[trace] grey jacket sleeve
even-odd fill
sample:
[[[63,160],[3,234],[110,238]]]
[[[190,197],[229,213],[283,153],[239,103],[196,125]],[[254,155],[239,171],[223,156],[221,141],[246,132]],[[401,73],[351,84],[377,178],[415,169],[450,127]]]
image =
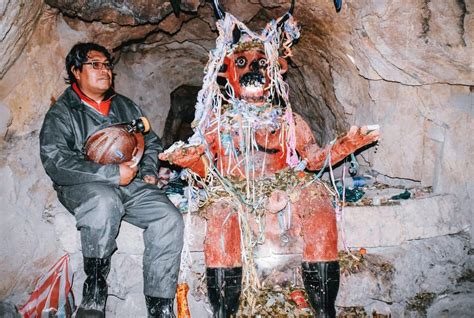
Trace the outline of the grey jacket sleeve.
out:
[[[158,154],[162,152],[163,150],[162,144],[160,138],[151,130],[149,133],[145,134],[145,149],[144,154],[140,163],[140,173],[142,177],[148,175],[158,177],[158,171],[159,165]]]
[[[63,186],[95,182],[105,183],[119,186],[120,175],[118,165],[103,165],[85,160],[79,150],[74,148],[75,138],[73,132],[73,128],[67,125],[68,121],[64,118],[56,113],[52,112],[48,112],[45,118],[40,134],[40,154],[43,165],[47,173],[55,184]]]

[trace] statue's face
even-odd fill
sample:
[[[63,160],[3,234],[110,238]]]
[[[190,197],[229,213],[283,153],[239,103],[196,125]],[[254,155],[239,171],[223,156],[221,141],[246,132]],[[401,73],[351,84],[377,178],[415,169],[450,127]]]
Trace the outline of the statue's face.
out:
[[[235,97],[246,101],[253,104],[259,105],[264,104],[268,98],[270,82],[267,71],[267,60],[263,51],[259,47],[245,51],[231,54],[225,57],[223,71],[218,75],[225,77],[233,88]],[[283,74],[287,69],[286,61],[282,58],[279,59],[281,71]]]

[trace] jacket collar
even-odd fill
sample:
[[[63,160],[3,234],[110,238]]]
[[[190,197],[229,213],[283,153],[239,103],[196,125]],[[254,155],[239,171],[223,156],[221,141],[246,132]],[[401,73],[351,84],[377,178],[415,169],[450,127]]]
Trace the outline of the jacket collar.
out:
[[[72,89],[82,102],[93,108],[100,113],[105,116],[108,116],[112,99],[116,94],[114,90],[111,88],[105,93],[104,98],[100,103],[98,103],[94,100],[90,98],[80,90],[80,89],[76,83],[71,84]]]

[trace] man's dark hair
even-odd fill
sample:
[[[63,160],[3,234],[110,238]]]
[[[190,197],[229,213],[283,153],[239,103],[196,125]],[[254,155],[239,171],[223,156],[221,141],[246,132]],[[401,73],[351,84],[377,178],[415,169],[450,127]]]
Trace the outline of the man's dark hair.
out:
[[[113,63],[113,59],[111,55],[106,48],[98,44],[94,43],[77,43],[72,47],[70,51],[66,57],[66,61],[65,63],[68,76],[65,80],[67,84],[72,84],[76,82],[75,77],[71,69],[73,67],[82,71],[82,65],[88,61],[88,56],[87,56],[90,51],[97,51],[103,53],[107,59],[108,62]]]

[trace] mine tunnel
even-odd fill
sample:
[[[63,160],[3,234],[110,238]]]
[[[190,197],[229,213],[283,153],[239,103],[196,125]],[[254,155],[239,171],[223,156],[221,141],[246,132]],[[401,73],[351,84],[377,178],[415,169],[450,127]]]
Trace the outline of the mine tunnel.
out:
[[[170,98],[171,103],[170,106],[170,110],[166,118],[165,127],[164,131],[168,132],[162,136],[161,140],[165,148],[167,148],[177,141],[187,141],[193,134],[192,123],[194,119],[195,105],[200,87],[194,86],[183,85],[172,91]]]
[[[332,1],[297,0],[293,15],[300,29],[300,37],[292,46],[285,78],[293,111],[306,120],[320,147],[327,146],[348,132],[351,126],[377,125],[381,128],[378,144],[357,151],[355,157],[321,176],[331,185],[331,174],[339,180],[352,159],[357,161],[358,170],[355,175],[343,174],[350,181],[371,180],[353,194],[358,199],[347,203],[338,216],[340,281],[336,303],[337,317],[469,317],[474,309],[474,259],[472,193],[474,176],[470,161],[474,148],[471,136],[474,112],[472,46],[474,31],[473,2],[456,0],[364,1],[344,1],[338,13]],[[40,278],[64,255],[69,255],[69,265],[73,273],[72,289],[77,305],[81,302],[84,275],[81,241],[74,218],[59,201],[39,157],[39,134],[45,115],[67,87],[64,60],[71,47],[78,42],[96,42],[108,48],[115,59],[114,90],[131,99],[143,110],[166,149],[178,140],[186,141],[192,134],[196,100],[202,84],[210,54],[216,46],[217,32],[215,11],[209,1],[183,0],[176,15],[170,1],[105,1],[35,0],[4,3],[0,12],[0,177],[1,219],[0,228],[0,316],[15,317],[30,298]],[[263,246],[256,254],[256,263],[262,284],[257,302],[262,316],[314,317],[309,307],[299,309],[290,295],[294,290],[304,290],[301,279],[301,244],[290,247]],[[106,317],[146,317],[146,304],[143,295],[142,258],[144,249],[141,229],[122,221],[107,283],[109,290]],[[206,233],[206,222],[201,216],[184,214],[188,244],[183,253],[180,282],[186,282],[190,289],[187,297],[192,317],[212,317],[206,288],[203,243]],[[228,1],[220,1],[223,8],[252,30],[260,31],[271,21],[288,13],[290,1]]]

